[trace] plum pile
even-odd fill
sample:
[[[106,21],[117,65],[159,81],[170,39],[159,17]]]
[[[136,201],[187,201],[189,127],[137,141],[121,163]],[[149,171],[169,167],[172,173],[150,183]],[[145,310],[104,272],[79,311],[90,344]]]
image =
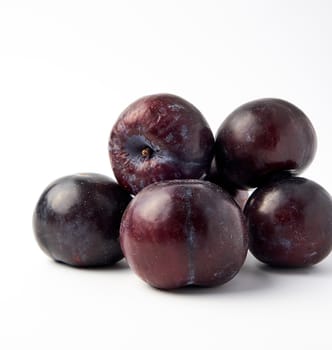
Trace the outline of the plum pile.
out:
[[[280,99],[260,99],[245,104],[236,109],[223,121],[214,138],[212,131],[201,112],[188,101],[172,94],[157,94],[141,98],[129,105],[120,115],[112,129],[109,140],[109,157],[117,182],[106,176],[92,173],[82,173],[63,177],[50,184],[40,196],[33,214],[33,225],[35,236],[42,250],[56,261],[79,267],[111,265],[125,257],[131,269],[148,284],[161,289],[180,288],[188,285],[211,286],[224,284],[235,276],[244,264],[248,250],[263,263],[283,268],[308,267],[321,261],[332,251],[332,198],[325,189],[313,181],[298,176],[313,160],[316,150],[316,133],[308,117],[295,105]],[[253,189],[250,197],[248,189]]]

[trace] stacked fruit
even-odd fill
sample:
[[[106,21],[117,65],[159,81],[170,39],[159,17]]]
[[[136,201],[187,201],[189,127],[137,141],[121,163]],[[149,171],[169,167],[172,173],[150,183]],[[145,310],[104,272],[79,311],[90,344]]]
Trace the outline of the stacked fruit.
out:
[[[53,259],[70,265],[82,267],[113,264],[125,256],[130,267],[146,282],[158,288],[169,289],[189,285],[213,286],[225,283],[235,276],[244,263],[248,248],[256,258],[269,265],[283,267],[303,267],[318,263],[328,255],[332,248],[332,201],[330,196],[319,184],[296,176],[311,163],[316,150],[316,135],[311,123],[302,111],[286,101],[275,99],[262,99],[242,105],[226,118],[217,132],[216,141],[204,117],[192,104],[175,95],[161,94],[144,97],[131,104],[120,116],[112,130],[109,141],[109,153],[112,166],[118,184],[109,178],[98,174],[77,174],[59,179],[48,186],[38,201],[33,218],[35,235],[40,246]],[[249,188],[258,188],[248,197]]]

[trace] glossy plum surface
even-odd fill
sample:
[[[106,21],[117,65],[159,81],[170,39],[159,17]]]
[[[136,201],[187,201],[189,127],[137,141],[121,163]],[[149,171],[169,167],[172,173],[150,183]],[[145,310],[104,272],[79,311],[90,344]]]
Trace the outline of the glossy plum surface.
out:
[[[181,98],[170,94],[160,94],[143,97],[131,104],[119,117],[111,132],[109,143],[109,154],[114,174],[120,185],[130,192],[135,194],[148,185],[154,182],[173,179],[200,178],[208,171],[213,154],[214,138],[208,124],[198,109],[188,102]]]
[[[53,259],[70,265],[83,267],[87,266],[110,265],[120,260],[123,256],[119,242],[119,228],[122,215],[132,197],[110,178],[97,174],[87,173],[68,176],[59,179],[50,184],[42,194],[36,206],[33,217],[33,226],[36,238],[42,250]]]
[[[130,267],[145,281],[156,288],[169,289],[190,285],[211,286],[225,283],[235,276],[243,264],[247,253],[248,243],[247,231],[243,214],[227,192],[223,191],[220,187],[207,181],[193,180],[175,180],[151,184],[136,195],[126,210],[121,223],[120,234],[120,240],[123,251]]]
[[[241,190],[234,188],[234,186],[229,184],[226,180],[221,177],[217,169],[216,165],[215,158],[213,158],[209,172],[202,179],[205,181],[209,181],[221,187],[229,193],[240,207],[242,209],[244,209],[244,207],[249,196],[249,192],[246,190]]]
[[[302,111],[292,104],[283,100],[270,98],[257,100],[242,105],[229,115],[221,125],[216,136],[216,163],[221,176],[237,188],[245,189],[257,187],[263,184],[270,175],[276,172],[288,170],[294,174],[298,174],[311,163],[316,151],[316,134],[310,121]]]
[[[255,257],[266,264],[283,267],[305,267],[318,263],[328,255],[332,248],[332,203],[331,196],[318,184],[305,178],[291,177],[272,182],[258,189],[252,194],[247,203],[244,212],[246,216],[249,228],[249,244],[250,250]]]

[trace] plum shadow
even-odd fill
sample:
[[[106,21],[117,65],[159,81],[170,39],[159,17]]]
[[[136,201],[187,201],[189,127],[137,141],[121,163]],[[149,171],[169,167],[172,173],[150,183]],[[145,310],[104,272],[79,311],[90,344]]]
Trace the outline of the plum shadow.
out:
[[[304,276],[308,275],[313,276],[323,275],[330,274],[332,273],[329,269],[323,267],[325,266],[321,265],[316,265],[305,267],[280,267],[268,265],[261,263],[258,267],[260,270],[268,273],[271,274],[285,275]]]
[[[119,261],[112,265],[100,266],[95,266],[83,267],[70,265],[59,261],[50,260],[50,263],[57,265],[62,266],[67,269],[67,268],[71,269],[78,270],[85,272],[98,271],[105,271],[109,272],[116,271],[128,271],[129,267],[125,259],[123,259]]]

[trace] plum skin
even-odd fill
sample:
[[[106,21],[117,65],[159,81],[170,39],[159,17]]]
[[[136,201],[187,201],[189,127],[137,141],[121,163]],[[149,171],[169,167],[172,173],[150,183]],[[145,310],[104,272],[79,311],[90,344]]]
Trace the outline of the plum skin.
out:
[[[177,96],[169,94],[157,94],[143,97],[129,105],[119,117],[112,129],[109,140],[109,156],[114,174],[119,184],[134,195],[151,183],[165,180],[190,178],[197,179],[204,175],[208,170],[214,153],[214,137],[207,122],[198,109],[185,100]]]
[[[248,246],[248,236],[244,218],[241,210],[228,193],[216,185],[206,181],[196,180],[170,180],[149,185],[136,195],[125,211],[121,222],[120,233],[120,241],[122,249],[129,265],[134,272],[150,285],[162,289],[170,289],[182,287],[189,285],[206,286],[213,286],[225,283],[234,277],[240,269],[246,258]]]
[[[299,174],[311,163],[316,151],[316,136],[315,131],[308,117],[296,106],[284,100],[269,98],[257,100],[244,104],[231,113],[224,121],[217,132],[216,139],[216,163],[221,176],[228,181],[235,187],[241,189],[255,188],[261,186],[271,174],[281,171],[289,171],[295,175]]]
[[[242,190],[234,188],[233,186],[229,184],[226,180],[221,177],[219,173],[216,165],[215,158],[213,158],[209,171],[202,179],[202,180],[211,182],[219,186],[229,193],[242,210],[244,209],[247,199],[248,201],[249,196],[249,192],[246,190]]]
[[[254,256],[261,261],[272,266],[281,267],[305,267],[321,262],[332,250],[332,202],[331,197],[325,189],[313,181],[298,177],[290,177],[271,182],[253,192],[248,201],[244,210],[249,230],[249,249]]]
[[[60,178],[50,184],[41,195],[34,210],[33,219],[33,227],[36,239],[40,247],[45,253],[56,261],[70,265],[80,267],[111,265],[123,258],[119,240],[119,228],[122,215],[131,198],[129,194],[110,178],[99,174],[89,173],[81,173]]]

